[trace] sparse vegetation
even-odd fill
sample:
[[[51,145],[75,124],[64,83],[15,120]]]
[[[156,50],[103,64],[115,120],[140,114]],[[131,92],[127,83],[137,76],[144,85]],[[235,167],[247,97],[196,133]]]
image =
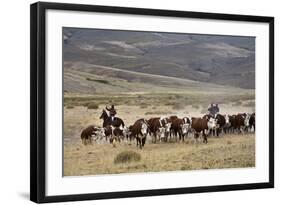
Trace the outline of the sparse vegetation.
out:
[[[145,115],[162,115],[169,114],[169,112],[161,111],[153,111],[151,112],[146,112]]]
[[[177,103],[173,105],[172,108],[172,109],[176,110],[180,110],[185,108],[184,104],[180,103]]]
[[[176,104],[173,102],[168,102],[163,105],[167,106],[174,106]]]
[[[89,103],[87,106],[88,109],[98,109],[99,107],[99,105],[95,103]]]
[[[87,77],[86,80],[88,81],[92,81],[104,84],[112,84],[106,80],[100,79],[94,79]]]
[[[116,164],[121,163],[125,163],[136,162],[141,160],[141,155],[138,153],[134,151],[130,150],[128,151],[124,151],[118,154],[114,159],[114,163]]]
[[[248,102],[247,102],[243,105],[246,107],[255,107],[255,102],[254,101],[250,101]]]
[[[241,106],[242,104],[242,102],[240,101],[236,101],[236,102],[231,105],[234,106]]]
[[[202,109],[200,113],[203,114],[207,113],[207,109]]]
[[[145,105],[141,105],[140,108],[143,109],[147,108],[149,106]]]
[[[208,104],[213,101],[226,103],[232,103],[233,106],[241,106],[243,102],[247,101],[252,102],[255,98],[254,94],[242,94],[230,95],[229,93],[215,94],[210,93],[203,94],[199,94],[194,91],[190,91],[181,94],[181,97],[177,97],[177,99],[174,99],[174,96],[168,93],[148,93],[141,95],[134,95],[130,93],[114,94],[108,96],[103,94],[80,96],[70,95],[65,92],[64,103],[65,105],[80,106],[87,106],[88,103],[94,102],[98,104],[104,104],[113,103],[117,105],[125,105],[129,106],[134,105],[138,106],[145,105],[150,105],[156,107],[160,105],[168,106],[172,106],[172,110],[180,109],[184,109],[185,106],[190,105],[196,109],[200,109],[200,105],[204,105]],[[251,106],[251,103],[245,106]]]
[[[81,143],[65,145],[64,150],[64,176],[71,176],[105,174],[111,174],[139,172],[153,172],[164,171],[187,170],[207,169],[228,168],[255,167],[255,137],[252,133],[243,136],[239,135],[234,135],[217,138],[209,138],[209,142],[207,145],[201,144],[197,146],[189,139],[184,143],[164,143],[152,144],[148,141],[142,151],[141,149],[141,157],[136,148],[134,142],[131,146],[122,144],[118,145],[114,148],[109,144],[100,144],[94,148],[82,146]],[[92,154],[88,154],[90,151]]]
[[[147,104],[142,102],[142,104],[141,102],[139,107],[142,109],[144,109],[148,107],[148,105]]]
[[[197,109],[199,109],[201,107],[197,104],[192,104],[192,108]]]

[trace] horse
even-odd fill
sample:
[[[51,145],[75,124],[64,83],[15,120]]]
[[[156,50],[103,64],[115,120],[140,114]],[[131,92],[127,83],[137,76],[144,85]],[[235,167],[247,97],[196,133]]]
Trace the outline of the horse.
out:
[[[120,126],[124,127],[125,126],[124,121],[120,118],[113,116],[109,116],[107,112],[103,109],[102,113],[100,117],[100,119],[103,119],[103,127],[105,127],[109,125],[111,125],[115,127],[120,127]]]

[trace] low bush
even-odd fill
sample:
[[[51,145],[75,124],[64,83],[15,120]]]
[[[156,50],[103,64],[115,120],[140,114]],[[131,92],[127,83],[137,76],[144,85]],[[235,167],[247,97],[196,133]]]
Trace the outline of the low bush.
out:
[[[118,154],[117,155],[114,159],[114,163],[116,164],[121,163],[126,163],[140,161],[141,159],[141,155],[138,153],[134,151],[124,151]]]
[[[87,106],[88,109],[98,109],[99,107],[99,105],[95,103],[89,103]]]

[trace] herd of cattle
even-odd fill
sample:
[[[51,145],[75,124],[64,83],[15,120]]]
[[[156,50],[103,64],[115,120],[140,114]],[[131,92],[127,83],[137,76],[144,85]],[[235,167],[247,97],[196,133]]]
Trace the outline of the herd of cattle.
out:
[[[208,143],[208,136],[218,136],[229,133],[241,133],[255,131],[255,113],[250,114],[248,113],[239,113],[235,115],[227,115],[217,114],[214,116],[207,114],[200,118],[190,117],[178,118],[177,116],[163,117],[157,117],[148,119],[139,119],[132,125],[126,126],[123,120],[117,117],[110,117],[106,110],[103,110],[100,117],[103,121],[102,127],[90,126],[84,129],[81,134],[81,140],[84,145],[92,144],[93,140],[104,140],[111,143],[115,141],[120,141],[125,139],[129,141],[136,139],[137,147],[141,148],[145,145],[146,139],[148,135],[152,138],[152,142],[155,143],[158,141],[166,142],[171,140],[178,141],[184,141],[185,137],[191,135],[197,144],[199,138],[203,140],[203,143]]]

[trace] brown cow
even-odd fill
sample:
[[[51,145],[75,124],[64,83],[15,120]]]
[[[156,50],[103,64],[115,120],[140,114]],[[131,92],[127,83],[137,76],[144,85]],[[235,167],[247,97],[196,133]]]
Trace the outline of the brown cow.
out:
[[[95,136],[99,138],[101,138],[105,136],[105,133],[103,128],[99,128],[92,125],[90,126],[89,126],[83,130],[82,130],[81,134],[81,138],[82,142],[84,145],[91,144],[92,144],[93,136]]]
[[[109,138],[110,141],[113,134],[113,129],[114,127],[110,125],[108,125],[104,127],[105,133],[106,142]]]
[[[169,135],[170,131],[171,124],[170,119],[166,118],[162,118],[156,117],[158,118],[151,118],[147,121],[149,129],[149,133],[153,138],[154,136],[154,141],[152,142],[156,143],[157,137],[158,135],[159,139],[159,140],[164,139]]]
[[[125,130],[126,132],[125,128],[113,127],[113,134],[116,138],[118,142],[119,140],[119,143],[122,138],[122,141],[125,137],[125,133],[126,135]]]
[[[203,118],[195,118],[193,117],[191,121],[191,127],[194,132],[194,136],[196,140],[196,142],[198,138],[200,133],[202,132],[203,139],[203,143],[207,143],[207,135],[209,135],[210,131],[216,129],[217,127],[217,119],[210,117],[208,120]]]
[[[253,127],[255,133],[255,113],[251,113],[253,114],[251,115],[249,121],[250,129],[252,129]]]
[[[236,115],[229,115],[229,121],[230,125],[229,129],[231,133],[234,133],[234,129],[235,131],[234,127]]]
[[[208,120],[213,117],[213,116],[209,114],[205,114],[202,118]]]
[[[144,145],[146,141],[146,137],[148,133],[148,128],[147,121],[143,119],[139,119],[141,120],[137,120],[130,128],[131,133],[131,137],[137,138],[136,139],[137,143],[137,148],[138,146],[141,150]]]
[[[213,136],[217,136],[217,127],[218,129],[217,121],[218,121],[213,115],[207,114],[202,117],[202,118],[208,121],[208,129],[209,135],[212,134]]]
[[[244,129],[249,126],[249,123],[250,115],[245,113],[240,113],[236,115],[234,119],[234,123],[233,126],[235,130],[242,133],[243,135],[244,133]]]
[[[203,139],[203,143],[207,143],[208,142],[207,139],[206,131],[208,130],[208,120],[203,118],[194,118],[193,116],[191,126],[194,131],[194,137],[196,141],[196,143],[198,139],[201,132],[202,132]]]
[[[126,137],[129,142],[131,142],[132,138],[133,138],[132,133],[133,124],[132,126],[131,124],[128,128],[128,133],[127,131]]]
[[[177,140],[177,135],[179,135],[179,139],[180,141],[184,141],[184,136],[187,135],[190,127],[190,119],[186,117],[182,118],[184,119],[177,118],[173,119],[171,123],[171,132],[173,132],[175,137],[176,142]]]
[[[178,119],[180,119],[175,115],[169,117],[169,121],[171,122],[170,135],[170,141],[172,137],[173,134],[175,136],[175,140],[176,140],[176,136],[174,127],[173,122]]]
[[[104,129],[106,140],[107,140],[108,138],[110,143],[114,143],[116,141],[120,142],[122,137],[122,139],[123,139],[125,135],[124,134],[124,130],[120,129],[119,127],[115,127],[111,125],[107,125]]]
[[[224,116],[220,114],[216,114],[215,117],[217,125],[216,132],[216,136],[219,137],[219,134],[222,133],[222,132],[226,125],[226,121],[225,116]]]
[[[225,117],[225,123],[224,130],[225,134],[228,134],[233,133],[233,127],[235,116],[236,115],[231,115],[227,114],[223,117]]]
[[[178,119],[178,117],[174,115],[172,116],[170,116],[169,119],[171,122],[177,119]]]

